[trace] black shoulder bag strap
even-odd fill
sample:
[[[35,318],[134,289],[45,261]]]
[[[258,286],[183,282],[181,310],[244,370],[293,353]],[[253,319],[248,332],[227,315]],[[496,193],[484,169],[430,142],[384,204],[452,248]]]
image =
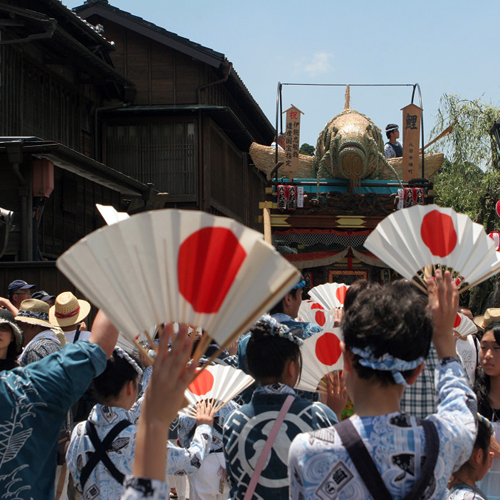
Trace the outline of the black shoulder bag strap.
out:
[[[393,499],[382,479],[380,474],[372,458],[351,421],[347,419],[334,427],[341,439],[343,445],[348,452],[359,474],[374,500],[384,500]],[[432,422],[425,420],[422,423],[424,430],[427,450],[426,459],[420,477],[417,481],[412,491],[406,496],[404,500],[415,500],[420,499],[431,481],[437,459],[439,452],[439,437],[436,428]]]
[[[73,343],[75,343],[79,340],[80,334],[80,324],[81,326],[80,322],[77,327],[73,341]]]
[[[121,484],[123,483],[125,476],[118,470],[109,457],[107,453],[116,437],[127,427],[133,424],[127,420],[122,420],[113,427],[107,434],[102,442],[99,439],[94,424],[89,421],[86,422],[86,431],[94,447],[95,451],[91,456],[88,462],[83,468],[81,472],[80,479],[81,486],[83,490],[90,475],[101,460],[108,471],[115,480]]]

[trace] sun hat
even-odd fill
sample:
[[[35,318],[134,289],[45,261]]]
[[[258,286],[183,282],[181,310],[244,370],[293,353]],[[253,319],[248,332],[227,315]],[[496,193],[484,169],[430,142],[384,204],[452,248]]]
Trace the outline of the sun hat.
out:
[[[23,336],[22,331],[16,323],[13,314],[9,310],[5,309],[0,309],[0,324],[5,324],[9,325],[14,336],[16,347],[16,355],[19,355],[21,353],[23,344]]]
[[[10,283],[8,287],[8,291],[9,299],[12,299],[12,297],[15,293],[17,290],[24,289],[30,289],[36,287],[36,285],[34,284],[28,284],[26,281],[22,280],[14,280],[14,281]]]
[[[484,315],[480,315],[473,318],[474,323],[482,329],[486,329],[492,322],[500,321],[500,308],[490,308],[485,311]]]
[[[49,309],[49,317],[52,324],[62,327],[72,326],[84,320],[89,314],[91,307],[90,303],[84,300],[76,298],[74,294],[68,291],[69,292],[63,292],[56,297],[55,304]]]
[[[44,326],[50,329],[53,325],[49,321],[49,307],[47,303],[37,299],[26,299],[21,303],[18,314],[15,318],[16,321],[34,325]]]

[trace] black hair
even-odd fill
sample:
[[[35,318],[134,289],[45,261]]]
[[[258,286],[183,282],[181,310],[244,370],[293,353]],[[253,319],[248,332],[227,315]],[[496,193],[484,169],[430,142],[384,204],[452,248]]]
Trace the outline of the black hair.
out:
[[[386,135],[389,140],[390,138],[390,134],[395,131],[400,129],[399,128],[396,124],[388,124],[386,128]],[[391,130],[388,130],[389,129]]]
[[[474,386],[474,390],[477,396],[478,402],[478,412],[490,419],[492,418],[492,411],[489,399],[489,394],[491,386],[490,376],[485,373],[480,367],[479,369]],[[493,333],[496,342],[500,347],[500,321],[495,321],[486,327],[485,331],[481,336],[481,340],[485,333],[489,331]]]
[[[471,456],[458,470],[455,474],[464,469],[474,470],[474,466],[471,462],[472,453],[473,455],[477,450],[481,449],[483,452],[483,466],[488,459],[489,450],[491,442],[492,430],[489,424],[482,419],[478,417],[478,430],[476,438]]]
[[[132,381],[137,382],[138,373],[130,363],[125,359],[117,354],[116,348],[111,356],[107,361],[107,366],[103,373],[94,379],[93,384],[93,389],[97,400],[101,403],[105,403],[109,398],[113,398],[118,396],[120,392],[127,382]]]
[[[371,348],[374,357],[379,358],[385,354],[389,354],[402,360],[411,361],[421,357],[427,357],[430,347],[433,330],[432,319],[430,312],[427,307],[428,301],[426,296],[418,294],[412,286],[405,280],[401,280],[380,289],[370,288],[360,292],[353,304],[344,315],[341,326],[347,348]],[[354,368],[361,379],[373,379],[384,386],[395,384],[392,373],[388,371],[376,370],[362,366],[359,362],[360,356],[354,355]],[[404,378],[408,378],[414,371],[413,369],[401,372]]]
[[[283,298],[270,310],[269,314],[272,315],[282,313],[284,312],[284,303],[285,297],[289,294],[290,294],[296,298],[299,292],[302,296],[303,288],[299,288],[295,290],[292,288],[291,290],[287,292]]]
[[[360,279],[353,282],[347,290],[345,295],[344,306],[344,312],[348,310],[352,305],[360,292],[366,289],[372,289],[381,290],[381,285],[375,282],[371,282],[365,279]]]
[[[301,356],[300,347],[292,341],[277,335],[270,335],[266,329],[260,328],[258,322],[251,331],[251,336],[247,345],[246,355],[247,367],[249,372],[258,382],[272,378],[281,378],[288,360],[298,361],[301,365]]]
[[[9,345],[7,351],[5,359],[0,359],[0,371],[9,370],[16,368],[20,366],[17,360],[18,356],[19,356],[19,352],[18,348],[16,344],[16,338],[14,333],[12,333],[12,340]]]

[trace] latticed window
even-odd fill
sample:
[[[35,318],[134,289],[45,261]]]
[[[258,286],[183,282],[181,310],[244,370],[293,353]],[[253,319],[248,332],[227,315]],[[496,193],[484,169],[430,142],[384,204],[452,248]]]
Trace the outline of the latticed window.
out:
[[[105,164],[145,183],[153,183],[157,190],[167,192],[172,195],[196,195],[196,170],[195,127],[194,122],[183,121],[177,122],[143,123],[138,122],[126,124],[107,124],[106,131]]]

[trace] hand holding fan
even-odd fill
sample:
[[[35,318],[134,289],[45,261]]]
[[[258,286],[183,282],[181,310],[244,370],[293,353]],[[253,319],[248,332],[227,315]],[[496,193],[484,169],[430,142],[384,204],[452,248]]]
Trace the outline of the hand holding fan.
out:
[[[185,392],[185,396],[190,405],[180,412],[195,418],[196,416],[196,404],[202,401],[208,401],[212,406],[216,413],[243,390],[252,384],[255,380],[251,376],[246,374],[241,370],[229,366],[217,365],[210,365],[191,383]]]
[[[231,219],[196,211],[158,210],[139,214],[100,229],[87,236],[74,245],[58,259],[57,266],[94,304],[102,309],[123,335],[133,342],[138,333],[149,330],[150,326],[171,322],[185,323],[203,328],[207,333],[199,344],[201,353],[208,345],[211,337],[223,348],[248,329],[252,323],[275,304],[299,279],[300,275],[297,269],[280,256],[272,246],[264,242],[261,234]]]
[[[477,332],[477,327],[474,322],[464,315],[460,313],[457,313],[455,321],[453,327],[453,332],[458,334],[459,338],[463,340],[469,335]]]
[[[461,293],[500,271],[500,255],[496,252],[493,240],[487,236],[482,225],[476,224],[466,214],[457,214],[453,209],[440,207],[436,205],[416,205],[393,213],[380,222],[366,240],[364,246],[389,266],[425,291],[426,283],[425,277],[433,274],[436,268],[450,271],[457,282]]]
[[[343,307],[346,292],[350,285],[335,283],[324,283],[326,284],[319,285],[313,288],[309,291],[309,295],[312,299],[321,304],[332,314],[332,311],[336,308]]]
[[[343,369],[343,358],[340,345],[341,333],[340,328],[334,328],[330,331],[325,331],[314,335],[304,340],[301,350],[302,354],[302,371],[300,379],[295,387],[302,390],[314,392],[326,392],[326,386],[325,377],[333,371]]]

